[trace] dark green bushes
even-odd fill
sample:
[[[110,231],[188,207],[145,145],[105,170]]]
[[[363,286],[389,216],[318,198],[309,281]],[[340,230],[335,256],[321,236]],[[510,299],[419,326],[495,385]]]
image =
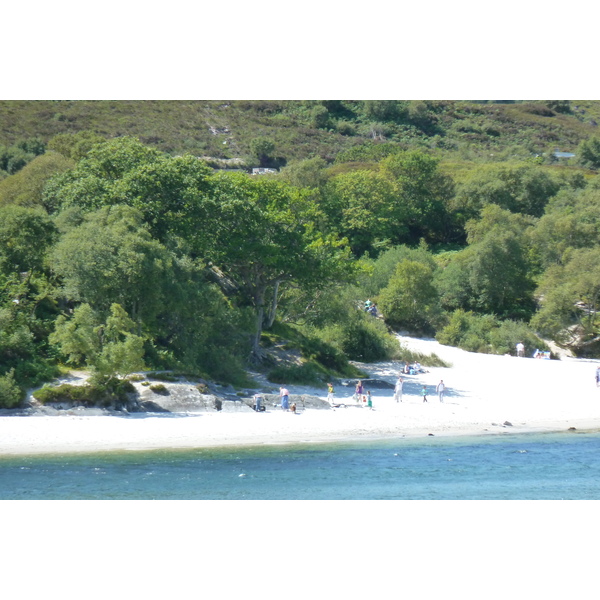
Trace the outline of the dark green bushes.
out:
[[[370,362],[392,358],[396,355],[398,347],[396,340],[389,333],[384,323],[380,320],[356,310],[350,313],[349,317],[340,323],[325,327],[321,332],[323,339],[332,345],[338,348],[351,360]]]
[[[10,370],[6,375],[0,377],[0,408],[12,408],[18,405],[23,398],[24,394],[17,384],[14,377],[14,370]]]
[[[127,394],[135,392],[135,388],[129,381],[121,381],[116,384],[108,385],[86,385],[76,386],[67,384],[63,384],[58,386],[45,386],[33,393],[34,398],[43,404],[51,402],[70,402],[87,406],[107,406],[116,401],[127,401]]]
[[[276,367],[269,372],[267,377],[270,382],[282,384],[315,385],[323,384],[327,376],[325,372],[313,363],[306,363],[301,365],[294,365],[280,366]]]
[[[177,377],[171,373],[161,372],[151,372],[147,374],[147,378],[152,379],[168,382],[174,382],[179,381]]]
[[[524,322],[508,320],[503,321],[492,315],[477,315],[472,312],[458,309],[450,317],[449,322],[442,330],[437,333],[436,338],[441,344],[456,346],[468,351],[495,354],[514,354],[516,343],[521,342],[526,346],[526,353],[532,353],[534,349],[547,350],[547,346]]]
[[[161,383],[157,383],[159,384],[151,384],[149,387],[150,390],[157,394],[163,395],[167,395],[170,393],[169,392],[165,385]]]

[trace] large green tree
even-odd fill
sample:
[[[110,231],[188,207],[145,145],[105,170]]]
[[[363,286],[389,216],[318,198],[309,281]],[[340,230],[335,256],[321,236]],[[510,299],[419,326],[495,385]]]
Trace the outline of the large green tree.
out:
[[[63,292],[66,298],[72,301],[89,303],[94,309],[106,314],[113,303],[120,304],[136,322],[150,324],[162,309],[166,294],[165,283],[171,270],[172,255],[165,247],[151,237],[138,210],[126,206],[109,206],[86,214],[83,222],[63,235],[52,252],[51,260],[53,270],[62,282]]]
[[[136,138],[124,137],[115,139],[93,146],[79,161],[75,168],[53,178],[47,185],[44,191],[44,204],[50,212],[57,211],[67,206],[75,205],[88,209],[95,209],[108,204],[120,204],[125,202],[114,191],[114,185],[128,173],[141,166],[155,162],[163,157],[163,153],[142,144]]]
[[[42,270],[46,251],[54,241],[56,236],[56,229],[52,221],[42,208],[30,208],[23,206],[8,204],[0,207],[0,271],[6,274],[15,273],[26,273],[29,280],[34,273]]]
[[[93,131],[84,130],[74,133],[68,133],[58,134],[48,141],[48,149],[61,154],[61,155],[74,161],[78,161],[82,158],[95,146],[105,142],[106,139]]]
[[[452,179],[439,170],[439,160],[420,151],[410,151],[391,155],[380,163],[381,173],[396,185],[397,204],[406,216],[411,242],[416,243],[423,237],[429,242],[447,242],[455,240],[458,234],[450,210],[450,202],[454,194],[454,184]]]
[[[223,174],[216,177],[213,213],[207,225],[211,234],[202,242],[205,256],[223,271],[238,291],[239,298],[254,307],[256,318],[252,347],[254,357],[260,357],[259,341],[263,326],[272,323],[275,317],[281,287],[287,284],[321,285],[330,278],[340,277],[347,272],[351,262],[346,247],[333,236],[324,236],[313,226],[319,215],[318,207],[310,194],[279,181],[236,174]]]
[[[328,228],[347,238],[355,256],[360,257],[366,252],[374,254],[393,243],[406,241],[408,232],[406,207],[399,203],[394,183],[380,173],[364,170],[360,170],[336,176],[325,188],[323,206],[328,218]]]
[[[596,246],[592,248],[572,250],[562,265],[553,265],[545,272],[536,293],[541,305],[540,309],[532,319],[532,325],[544,334],[549,335],[561,343],[571,347],[578,353],[586,354],[592,349],[597,350],[600,345],[600,321],[597,316],[600,305],[600,247]]]
[[[71,169],[75,162],[55,152],[47,152],[36,157],[19,171],[0,182],[0,205],[10,203],[30,207],[43,206],[43,192],[46,184],[53,176]]]
[[[47,186],[45,196],[48,207],[63,208],[76,206],[88,210],[114,205],[128,205],[140,211],[153,236],[164,243],[173,241],[174,237],[186,240],[207,234],[203,227],[206,216],[203,212],[205,196],[210,193],[212,170],[202,161],[190,155],[170,157],[145,146],[134,138],[120,138],[93,147],[72,171],[57,177]]]
[[[71,318],[61,316],[57,319],[55,332],[50,336],[50,342],[59,346],[68,361],[76,366],[85,366],[92,369],[94,379],[104,384],[145,368],[144,358],[144,338],[137,334],[137,325],[120,305],[112,304],[105,322],[88,304],[84,303],[75,309]]]
[[[437,291],[433,284],[433,269],[425,263],[407,259],[399,263],[394,274],[391,278],[387,287],[382,290],[378,297],[378,304],[387,324],[396,329],[406,329],[413,332],[431,332],[435,330],[435,324],[439,314],[439,304]]]
[[[582,190],[562,190],[549,204],[545,213],[531,230],[532,244],[541,267],[546,268],[553,264],[563,264],[568,257],[570,249],[579,248],[589,248],[600,245],[600,189],[595,182]]]
[[[453,202],[453,207],[463,223],[472,218],[476,218],[486,205],[494,204],[512,212],[525,214],[537,217],[541,216],[547,203],[560,189],[560,183],[541,167],[530,164],[497,164],[483,165],[474,170],[470,176],[457,187],[456,196]]]
[[[442,306],[450,311],[459,308],[498,315],[521,317],[526,316],[533,311],[533,294],[534,286],[526,230],[532,224],[525,216],[513,214],[494,205],[483,208],[480,219],[470,221],[467,225],[469,246],[452,257],[446,266],[436,274],[436,286],[440,294]]]
[[[578,161],[581,165],[595,169],[600,168],[600,138],[596,136],[591,137],[582,141],[577,148],[577,153]]]

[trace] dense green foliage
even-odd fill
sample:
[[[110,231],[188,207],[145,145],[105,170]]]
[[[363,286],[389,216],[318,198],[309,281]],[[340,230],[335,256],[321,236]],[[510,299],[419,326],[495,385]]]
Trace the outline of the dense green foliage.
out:
[[[76,385],[62,384],[58,386],[45,386],[35,391],[34,394],[35,399],[44,404],[51,402],[67,402],[86,405],[94,405],[113,406],[127,401],[127,394],[135,392],[134,386],[129,381],[116,381],[109,384],[100,384]]]
[[[437,338],[441,343],[459,347],[468,351],[484,353],[504,354],[515,353],[515,341],[523,343],[529,356],[535,349],[547,350],[547,346],[524,322],[509,320],[501,320],[490,314],[479,315],[459,309],[450,316],[448,324],[438,332]]]
[[[273,382],[315,381],[358,373],[349,361],[411,360],[410,354],[399,346],[393,331],[435,335],[439,341],[473,351],[510,353],[520,340],[531,350],[545,348],[544,335],[580,354],[596,356],[600,351],[600,323],[597,317],[600,294],[600,158],[592,120],[600,117],[600,103],[556,101],[496,103],[369,100],[284,102],[0,102],[0,115],[5,116],[0,134],[0,407],[18,406],[26,389],[55,378],[59,364],[90,369],[100,398],[118,397],[125,377],[140,369],[177,370],[225,382],[242,383],[249,361],[268,372]],[[285,166],[276,174],[254,175],[215,166]],[[293,360],[274,366],[269,357],[283,349],[299,352]],[[575,151],[575,159],[556,158],[555,149]],[[363,309],[366,298],[378,305],[376,317]]]

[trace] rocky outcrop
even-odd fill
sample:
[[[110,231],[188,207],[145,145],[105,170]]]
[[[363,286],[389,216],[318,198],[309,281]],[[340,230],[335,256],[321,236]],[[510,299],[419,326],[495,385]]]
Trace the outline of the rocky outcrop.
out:
[[[155,393],[150,386],[145,386],[140,383],[135,384],[137,393],[136,408],[132,407],[133,410],[148,412],[195,413],[204,412],[230,412],[251,411],[252,407],[249,400],[245,401],[241,398],[212,393],[201,393],[196,385],[189,382],[161,382],[167,393]]]
[[[253,411],[255,393],[260,392],[263,398],[262,406],[268,410],[280,410],[281,399],[275,387],[264,382],[261,390],[247,389],[239,391],[229,385],[220,385],[202,380],[196,380],[161,372],[157,374],[139,374],[129,379],[135,390],[128,394],[126,401],[118,401],[108,406],[84,406],[66,400],[62,401],[48,402],[43,406],[30,395],[26,407],[19,409],[19,414],[79,414],[84,415],[138,413],[187,413],[248,412]],[[331,410],[329,402],[315,395],[298,393],[289,395],[290,404],[296,404],[297,410],[309,409]],[[67,380],[56,382],[72,385],[85,385],[89,374],[85,374],[78,378],[71,377]]]
[[[297,409],[302,409],[304,408],[330,410],[331,406],[328,401],[325,400],[316,396],[304,394],[289,394],[289,404],[296,404]],[[281,404],[281,397],[277,394],[268,394],[261,394],[264,399],[264,404],[267,408],[267,409],[280,408]]]

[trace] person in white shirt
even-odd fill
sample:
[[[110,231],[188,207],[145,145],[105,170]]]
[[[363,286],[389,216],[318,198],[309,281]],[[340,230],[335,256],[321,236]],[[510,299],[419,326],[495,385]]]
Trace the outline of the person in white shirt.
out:
[[[402,402],[403,381],[403,377],[398,377],[398,379],[395,385],[394,392],[394,399],[398,402]]]
[[[440,402],[443,402],[443,398],[445,390],[445,385],[442,379],[440,381],[437,386],[436,389],[438,396]]]

